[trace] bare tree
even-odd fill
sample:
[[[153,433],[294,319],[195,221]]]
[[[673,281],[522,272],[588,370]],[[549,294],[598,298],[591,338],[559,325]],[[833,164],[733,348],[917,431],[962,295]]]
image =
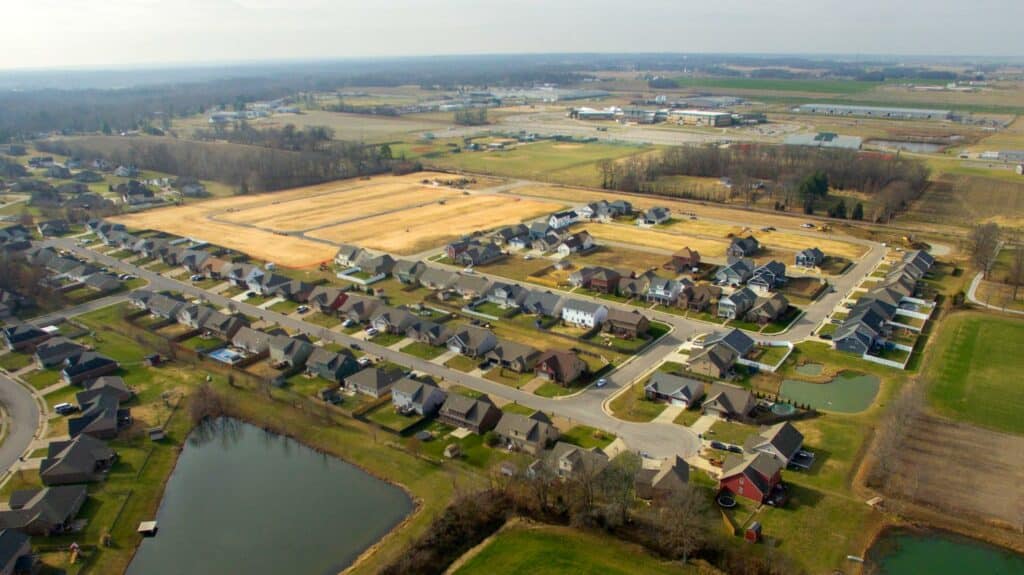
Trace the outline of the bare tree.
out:
[[[668,552],[679,556],[684,563],[688,561],[690,555],[701,548],[707,539],[708,514],[709,510],[706,495],[693,486],[688,485],[685,489],[674,494],[661,502],[657,510],[658,520],[661,527],[660,536],[662,546]]]
[[[1024,246],[1018,245],[1013,251],[1007,282],[1013,287],[1012,301],[1016,302],[1020,286],[1024,283]]]
[[[600,476],[598,486],[600,497],[607,505],[606,518],[609,524],[618,526],[626,523],[631,505],[635,499],[635,478],[641,467],[641,460],[635,453],[627,451],[615,458]]]
[[[991,222],[984,224],[978,224],[972,229],[968,237],[969,252],[973,263],[983,272],[985,278],[987,278],[996,259],[999,247],[1000,229],[997,224]]]

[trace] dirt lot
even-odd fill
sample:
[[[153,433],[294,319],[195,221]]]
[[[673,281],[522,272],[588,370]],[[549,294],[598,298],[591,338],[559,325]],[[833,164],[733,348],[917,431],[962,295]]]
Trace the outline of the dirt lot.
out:
[[[555,211],[560,207],[557,203],[525,200],[513,201],[506,197],[481,195],[453,199],[444,205],[433,204],[369,218],[312,232],[310,236],[338,243],[346,242],[403,255],[416,253],[469,233],[517,223]]]
[[[1001,523],[1019,528],[1024,514],[1024,498],[1020,497],[1019,487],[1024,481],[1024,460],[1019,455],[1024,452],[1024,438],[982,429],[932,416],[916,416],[907,427],[907,435],[900,452],[902,463],[898,477],[888,482],[888,489],[905,498],[940,510],[949,515],[975,517],[991,523]]]

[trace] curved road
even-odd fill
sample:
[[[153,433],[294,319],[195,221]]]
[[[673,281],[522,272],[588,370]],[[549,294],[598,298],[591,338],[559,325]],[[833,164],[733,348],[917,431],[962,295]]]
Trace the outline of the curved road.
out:
[[[0,470],[6,471],[14,465],[27,449],[33,440],[40,422],[40,407],[29,390],[3,373],[0,373],[0,402],[5,408],[7,412],[7,435],[0,447]]]

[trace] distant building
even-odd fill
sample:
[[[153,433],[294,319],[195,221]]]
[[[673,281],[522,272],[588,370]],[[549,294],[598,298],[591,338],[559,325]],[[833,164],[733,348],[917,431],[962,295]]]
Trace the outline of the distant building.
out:
[[[669,116],[675,117],[682,121],[682,123],[689,125],[718,127],[716,126],[727,126],[732,124],[732,115],[728,113],[693,109],[669,110]]]
[[[830,132],[822,132],[815,134],[796,134],[787,136],[783,142],[787,145],[794,145],[827,148],[837,148],[859,150],[862,144],[862,138],[854,136],[845,136]]]
[[[866,106],[814,103],[798,106],[795,111],[803,113],[819,114],[841,116],[852,116],[894,119],[932,120],[947,120],[952,118],[951,110],[911,108]]]

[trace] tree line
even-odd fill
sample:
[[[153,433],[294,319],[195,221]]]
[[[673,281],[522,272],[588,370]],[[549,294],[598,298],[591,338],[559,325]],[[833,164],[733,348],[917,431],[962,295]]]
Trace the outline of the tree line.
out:
[[[50,153],[88,158],[103,158],[116,165],[133,165],[139,168],[206,180],[216,180],[236,187],[238,193],[263,192],[315,184],[333,180],[387,172],[392,169],[393,160],[388,152],[377,146],[338,141],[331,141],[320,149],[296,151],[260,146],[182,140],[166,137],[147,137],[129,138],[94,136],[74,139],[53,139],[36,142],[39,149]]]
[[[816,201],[826,197],[829,189],[858,191],[872,198],[875,206],[870,218],[876,221],[888,221],[922,193],[928,185],[929,169],[923,162],[894,155],[860,153],[854,150],[822,149],[794,146],[743,144],[725,148],[713,145],[670,148],[656,155],[638,155],[623,161],[604,161],[599,165],[603,188],[632,192],[659,194],[667,190],[662,180],[673,176],[728,178],[731,182],[730,196],[751,204],[763,190],[771,194],[778,192],[776,207],[783,210],[790,205],[801,205],[813,212]]]
[[[270,127],[257,129],[244,120],[230,124],[216,124],[208,129],[197,129],[194,133],[194,139],[209,141],[221,140],[241,144],[252,145],[291,151],[323,151],[329,149],[335,133],[331,128],[323,126],[311,126],[301,130],[291,123],[280,128]]]

